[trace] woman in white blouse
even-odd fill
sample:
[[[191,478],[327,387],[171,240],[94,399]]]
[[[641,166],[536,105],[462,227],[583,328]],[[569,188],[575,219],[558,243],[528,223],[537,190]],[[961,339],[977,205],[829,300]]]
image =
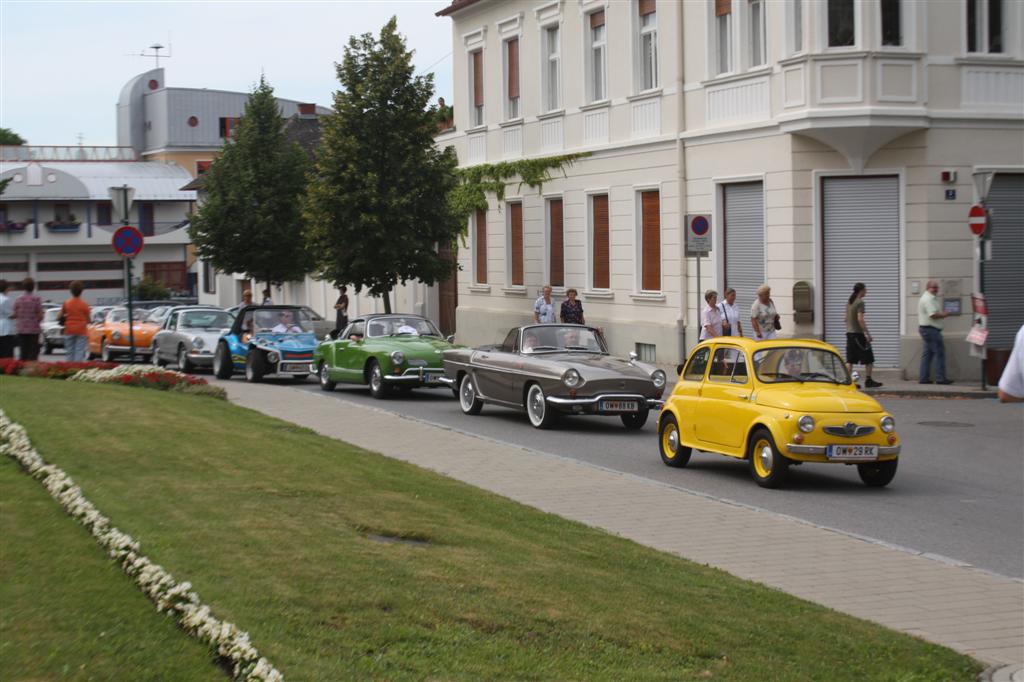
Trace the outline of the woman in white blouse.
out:
[[[717,306],[718,293],[713,290],[706,290],[704,297],[706,305],[702,312],[701,317],[702,326],[700,337],[701,341],[711,338],[722,336],[722,316]]]
[[[757,289],[757,298],[751,306],[751,322],[756,340],[767,340],[776,338],[776,330],[775,325],[778,314],[770,295],[772,289],[766,284]]]

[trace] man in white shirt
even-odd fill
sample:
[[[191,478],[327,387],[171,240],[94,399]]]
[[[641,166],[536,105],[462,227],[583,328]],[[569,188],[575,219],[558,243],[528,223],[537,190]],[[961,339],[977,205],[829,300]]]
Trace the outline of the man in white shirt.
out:
[[[1024,326],[1022,326],[1016,334],[1012,352],[999,382],[998,389],[998,395],[1001,402],[1024,402]]]
[[[544,286],[542,290],[542,295],[535,301],[533,314],[535,322],[540,324],[556,322],[555,305],[552,295],[552,288],[549,286]]]
[[[6,280],[0,279],[0,358],[12,358],[14,349],[17,344],[17,337],[15,333],[15,321],[11,319],[13,312],[14,299],[8,296],[7,292],[9,285]]]
[[[730,287],[726,289],[724,301],[719,306],[722,316],[723,335],[739,336],[743,336],[742,328],[737,308],[735,307],[736,293],[735,289]]]
[[[294,323],[291,311],[282,311],[279,316],[279,323],[270,331],[273,333],[302,333],[303,331],[301,327]]]

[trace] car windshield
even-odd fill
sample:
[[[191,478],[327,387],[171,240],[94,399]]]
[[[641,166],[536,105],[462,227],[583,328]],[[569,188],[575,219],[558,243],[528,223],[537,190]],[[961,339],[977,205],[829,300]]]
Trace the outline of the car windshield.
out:
[[[127,309],[116,309],[108,313],[107,322],[111,323],[122,322],[126,322],[128,319],[128,313]]]
[[[522,341],[522,352],[527,353],[554,352],[576,352],[605,353],[606,349],[602,338],[598,331],[591,328],[572,325],[544,325],[525,328],[523,332]]]
[[[314,331],[313,326],[307,314],[299,308],[292,309],[259,309],[252,312],[256,332],[285,333],[289,334],[310,333]]]
[[[836,353],[824,349],[805,347],[776,347],[755,352],[752,359],[755,373],[759,380],[766,383],[793,382],[818,382],[847,384],[851,381],[844,362]]]
[[[426,336],[441,337],[439,330],[427,319],[418,317],[397,315],[393,316],[385,316],[372,318],[367,324],[367,336],[372,337],[403,336]]]
[[[224,311],[216,310],[209,310],[207,311],[189,311],[182,313],[180,321],[180,326],[184,328],[199,329],[221,329],[230,327],[234,319],[232,315]]]

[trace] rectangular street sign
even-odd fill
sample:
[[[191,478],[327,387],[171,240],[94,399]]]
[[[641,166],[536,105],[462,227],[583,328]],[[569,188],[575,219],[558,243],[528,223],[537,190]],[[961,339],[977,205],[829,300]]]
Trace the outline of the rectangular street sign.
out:
[[[686,251],[688,256],[705,255],[710,252],[712,247],[711,232],[711,216],[704,214],[687,214],[685,219],[686,225]]]

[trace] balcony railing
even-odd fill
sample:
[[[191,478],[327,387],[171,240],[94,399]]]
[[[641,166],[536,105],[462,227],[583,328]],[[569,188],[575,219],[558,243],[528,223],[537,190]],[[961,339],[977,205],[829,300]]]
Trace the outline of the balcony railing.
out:
[[[72,162],[79,161],[137,161],[136,151],[131,147],[117,146],[37,146],[23,145],[19,146],[3,145],[0,149],[0,161],[7,162],[52,161]]]
[[[63,219],[43,222],[37,226],[30,220],[26,221],[8,220],[0,223],[0,234],[15,236],[24,234],[29,238],[35,238],[46,233],[55,234],[70,234],[83,233],[91,226],[94,236],[96,232],[112,234],[121,225],[113,224],[101,225],[94,223],[89,225],[84,221],[77,219]],[[146,236],[157,236],[169,233],[187,226],[190,221],[186,219],[175,221],[157,221],[147,225],[134,225]]]

